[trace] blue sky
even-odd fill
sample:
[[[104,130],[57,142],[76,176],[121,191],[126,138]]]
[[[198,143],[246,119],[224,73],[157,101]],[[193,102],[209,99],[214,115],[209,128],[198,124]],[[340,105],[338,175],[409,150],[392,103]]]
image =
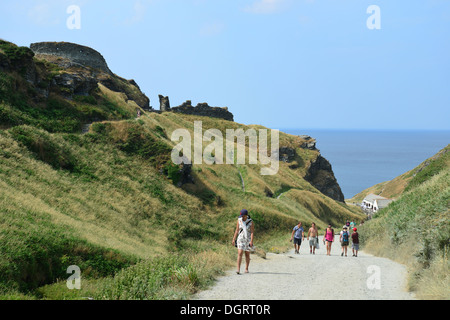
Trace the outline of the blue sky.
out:
[[[96,49],[105,57],[111,70],[122,77],[135,80],[150,99],[153,107],[159,108],[158,94],[169,95],[172,107],[191,99],[193,103],[206,102],[213,106],[228,106],[238,122],[246,124],[261,124],[271,128],[382,129],[450,129],[450,1],[444,0],[196,0],[123,0],[117,1],[95,0],[1,0],[0,5],[0,38],[25,46],[41,41],[63,41],[79,43]],[[65,23],[70,15],[66,11],[69,5],[78,5],[81,10],[81,30],[69,30]],[[366,24],[369,5],[378,5],[381,11],[381,30],[370,30]]]

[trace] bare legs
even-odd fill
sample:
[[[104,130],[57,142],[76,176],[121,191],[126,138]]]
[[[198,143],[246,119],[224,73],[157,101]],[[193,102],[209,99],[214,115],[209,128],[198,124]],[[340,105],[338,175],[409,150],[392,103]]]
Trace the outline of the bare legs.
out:
[[[240,249],[238,251],[237,265],[237,269],[236,273],[238,274],[240,273],[240,269],[242,261],[243,253],[244,255],[244,250]],[[250,272],[248,271],[250,260],[250,253],[249,251],[245,251],[246,264],[245,273],[246,273]]]
[[[346,258],[347,256],[347,250],[348,246],[342,246],[342,251],[341,256],[345,255],[343,254],[345,253]]]
[[[332,242],[330,241],[326,241],[326,245],[327,255],[330,256],[331,256],[331,248]]]

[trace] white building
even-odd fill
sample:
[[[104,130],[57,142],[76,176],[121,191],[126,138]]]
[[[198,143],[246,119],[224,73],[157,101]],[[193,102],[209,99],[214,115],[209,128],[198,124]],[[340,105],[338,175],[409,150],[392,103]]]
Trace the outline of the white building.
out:
[[[394,200],[390,199],[378,199],[374,201],[374,209],[373,207],[374,212],[376,212],[388,206]]]
[[[383,208],[387,207],[393,200],[378,195],[372,194],[370,194],[366,196],[362,202],[362,208],[366,210],[376,212]]]

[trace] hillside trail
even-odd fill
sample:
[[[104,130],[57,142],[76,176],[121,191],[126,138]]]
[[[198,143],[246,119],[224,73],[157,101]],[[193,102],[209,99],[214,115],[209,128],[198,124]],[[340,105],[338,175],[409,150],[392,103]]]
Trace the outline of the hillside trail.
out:
[[[315,255],[310,254],[309,242],[305,239],[300,248],[300,254],[295,254],[293,249],[287,253],[279,254],[268,253],[264,259],[252,254],[248,273],[235,274],[235,268],[227,271],[224,276],[220,277],[210,289],[200,292],[193,297],[194,300],[241,300],[244,295],[246,300],[406,300],[415,299],[414,294],[406,292],[406,284],[407,272],[406,267],[388,259],[373,256],[362,251],[358,251],[358,257],[353,257],[350,245],[346,257],[341,255],[341,246],[339,242],[339,235],[335,235],[335,241],[332,246],[331,256],[326,256],[326,250],[321,238],[319,239],[320,249],[316,250]],[[243,259],[241,271],[245,269],[245,259]]]
[[[98,123],[106,121],[111,122],[119,122],[124,120],[101,120],[99,121],[94,121],[87,123],[82,124],[81,133],[83,135],[89,133],[90,129],[90,128],[94,123]],[[147,116],[144,114],[139,117],[135,117],[134,120],[138,120],[143,116]]]

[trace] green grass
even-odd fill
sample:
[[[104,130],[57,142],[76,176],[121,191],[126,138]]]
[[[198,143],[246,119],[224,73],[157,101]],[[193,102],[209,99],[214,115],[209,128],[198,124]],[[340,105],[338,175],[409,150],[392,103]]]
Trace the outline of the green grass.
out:
[[[449,299],[450,280],[447,272],[449,263],[448,258],[450,243],[450,226],[448,222],[450,195],[450,172],[447,167],[427,180],[424,180],[414,188],[405,193],[396,201],[376,215],[374,219],[366,223],[359,229],[361,241],[364,246],[364,250],[396,260],[408,266],[410,270],[410,289],[416,292],[419,298],[426,299]]]
[[[450,146],[447,146],[437,155],[433,158],[428,160],[421,164],[417,170],[414,170],[409,174],[413,176],[405,190],[406,191],[412,190],[412,189],[429,180],[434,176],[438,174],[448,168],[450,163]]]

